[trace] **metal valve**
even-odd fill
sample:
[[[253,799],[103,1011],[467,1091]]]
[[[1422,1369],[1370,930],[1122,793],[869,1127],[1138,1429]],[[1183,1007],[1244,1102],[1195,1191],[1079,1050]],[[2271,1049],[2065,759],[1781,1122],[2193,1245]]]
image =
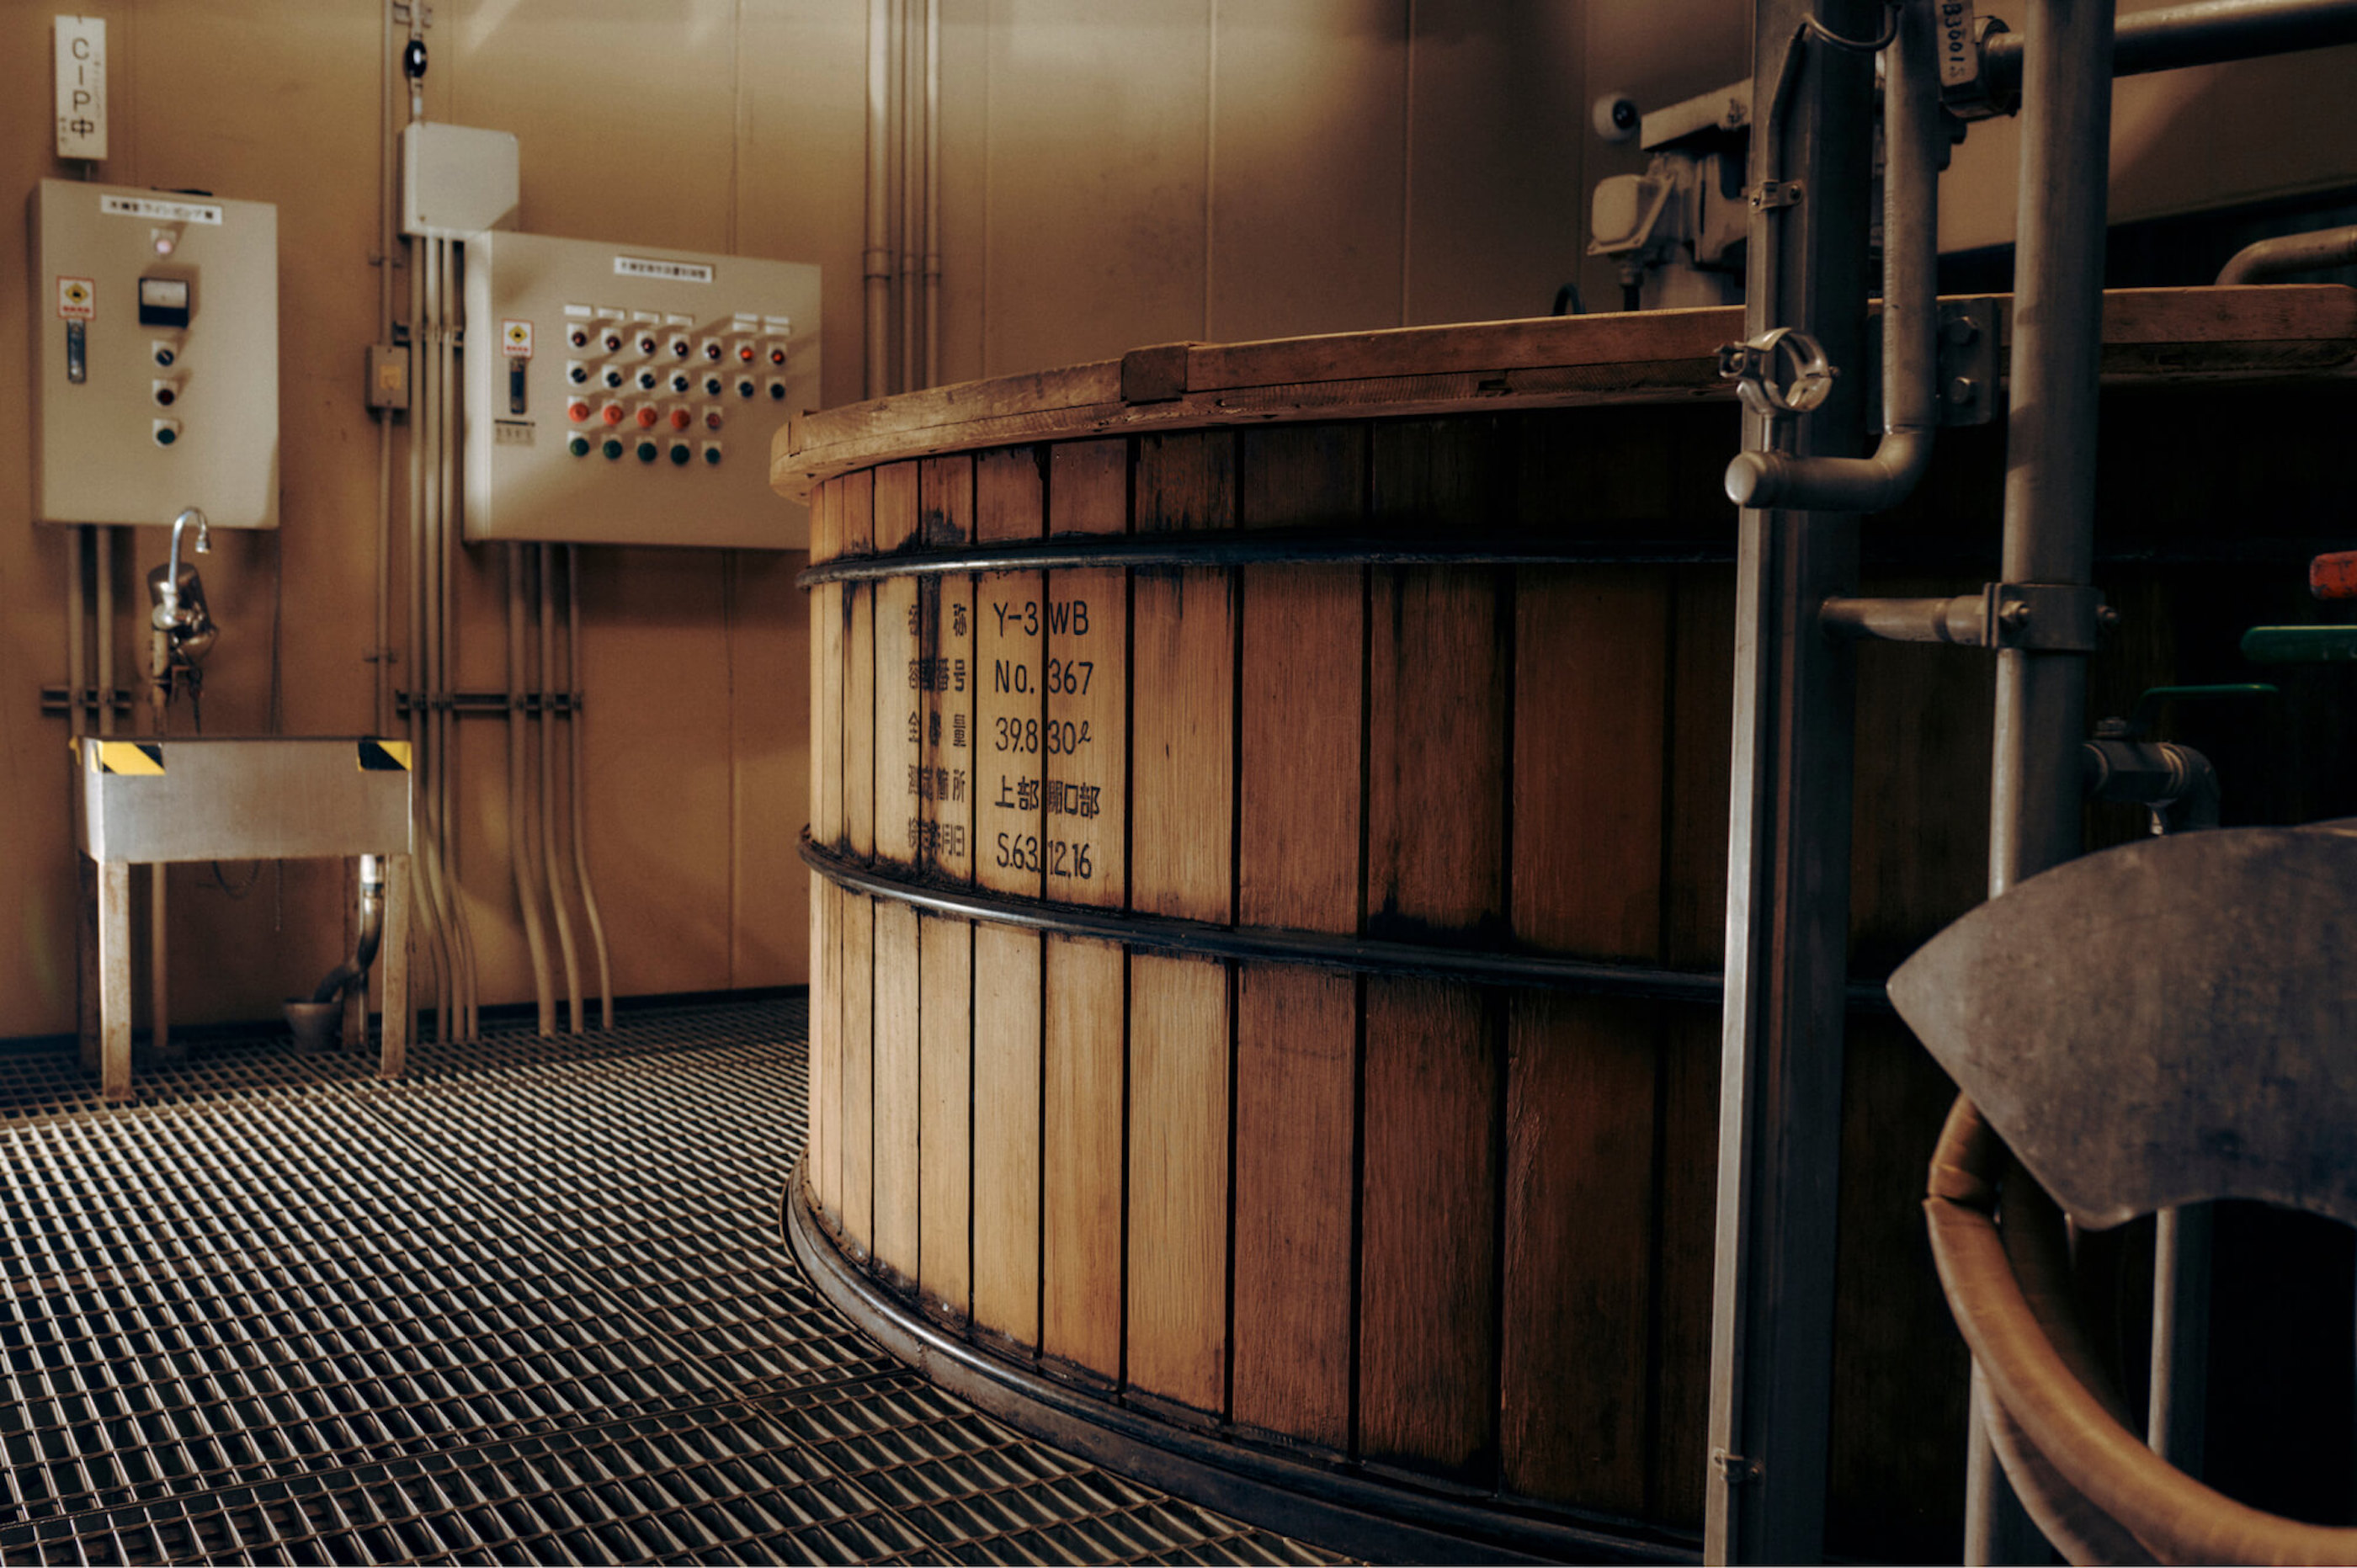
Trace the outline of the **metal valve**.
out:
[[[1830,395],[1837,370],[1831,365],[1821,345],[1808,335],[1793,328],[1776,328],[1753,341],[1724,344],[1717,350],[1720,378],[1736,381],[1739,397],[1749,411],[1770,420],[1793,417],[1821,406]]]

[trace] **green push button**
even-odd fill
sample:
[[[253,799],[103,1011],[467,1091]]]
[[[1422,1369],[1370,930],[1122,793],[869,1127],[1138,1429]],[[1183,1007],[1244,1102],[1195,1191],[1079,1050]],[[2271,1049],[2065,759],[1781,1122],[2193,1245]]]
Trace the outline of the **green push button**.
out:
[[[659,456],[659,449],[655,442],[650,441],[640,441],[637,446],[637,455],[641,463],[653,463]]]
[[[623,455],[624,446],[618,438],[609,437],[602,443],[601,450],[604,456],[610,460],[618,459]]]
[[[704,454],[704,459],[708,466],[718,466],[722,459],[722,454],[718,445],[706,446]]]
[[[684,466],[690,461],[691,454],[690,446],[683,443],[674,443],[670,449],[670,459],[674,466]]]
[[[592,448],[590,441],[585,435],[576,435],[569,439],[567,448],[570,454],[577,457],[588,455]]]

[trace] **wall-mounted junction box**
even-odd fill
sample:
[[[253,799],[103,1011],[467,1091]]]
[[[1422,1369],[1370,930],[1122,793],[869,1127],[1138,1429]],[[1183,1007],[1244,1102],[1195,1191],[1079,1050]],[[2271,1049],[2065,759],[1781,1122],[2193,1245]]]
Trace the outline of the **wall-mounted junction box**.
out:
[[[466,539],[807,549],[808,511],[769,488],[770,441],[787,415],[818,406],[820,269],[813,265],[500,232],[472,238],[466,250]]]
[[[407,235],[461,239],[513,224],[520,207],[520,151],[518,140],[511,133],[417,120],[403,128],[403,227]]]
[[[274,205],[80,182],[41,180],[30,199],[34,356],[34,517],[48,523],[164,524],[187,506],[201,508],[212,527],[273,528],[278,524],[278,382],[276,211]]]

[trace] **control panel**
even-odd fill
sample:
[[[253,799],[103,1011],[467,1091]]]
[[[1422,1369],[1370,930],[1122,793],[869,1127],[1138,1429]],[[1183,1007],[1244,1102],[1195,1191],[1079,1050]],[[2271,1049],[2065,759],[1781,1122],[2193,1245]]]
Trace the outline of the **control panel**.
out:
[[[202,509],[211,527],[272,528],[277,526],[278,394],[276,208],[270,204],[70,181],[41,180],[30,201],[34,356],[34,517],[51,523],[162,524],[188,506]]]
[[[467,539],[780,549],[808,548],[807,509],[779,498],[768,484],[770,441],[788,415],[818,406],[820,268],[812,265],[493,231],[467,242]]]

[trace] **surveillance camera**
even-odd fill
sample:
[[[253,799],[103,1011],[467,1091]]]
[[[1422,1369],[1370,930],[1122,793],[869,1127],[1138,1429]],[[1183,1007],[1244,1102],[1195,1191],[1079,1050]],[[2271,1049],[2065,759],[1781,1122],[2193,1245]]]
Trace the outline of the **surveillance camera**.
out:
[[[1592,126],[1598,135],[1608,144],[1625,144],[1635,139],[1641,128],[1641,113],[1635,100],[1626,93],[1607,93],[1595,100],[1591,112]]]

